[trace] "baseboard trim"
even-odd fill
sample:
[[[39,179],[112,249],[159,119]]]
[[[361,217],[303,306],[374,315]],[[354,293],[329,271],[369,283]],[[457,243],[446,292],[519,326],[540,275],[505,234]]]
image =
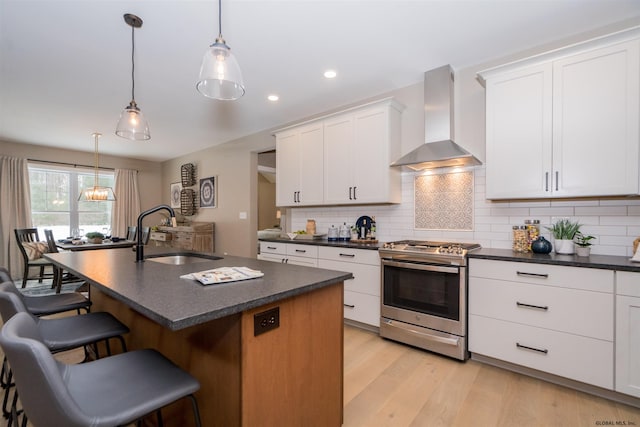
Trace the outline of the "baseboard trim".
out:
[[[344,320],[344,324],[348,325],[362,329],[379,334],[379,327],[376,327],[371,325],[345,318]]]

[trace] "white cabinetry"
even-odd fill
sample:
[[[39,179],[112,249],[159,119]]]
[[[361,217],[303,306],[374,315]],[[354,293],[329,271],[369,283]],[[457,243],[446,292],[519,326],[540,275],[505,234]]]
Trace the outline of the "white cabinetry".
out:
[[[281,206],[297,206],[321,204],[323,199],[323,183],[321,178],[323,171],[323,154],[324,150],[323,133],[323,127],[321,123],[314,123],[276,134],[276,154],[277,158],[276,171],[276,205]]]
[[[378,203],[399,203],[401,199],[401,177],[398,168],[390,168],[389,164],[399,156],[400,138],[400,114],[402,107],[392,99],[388,98],[276,132],[276,205],[283,206]]]
[[[324,200],[325,204],[392,203],[399,203],[401,199],[401,181],[399,168],[390,168],[389,164],[399,156],[399,140],[400,108],[396,103],[389,102],[361,109],[325,120]]]
[[[328,247],[320,246],[318,253],[318,267],[334,270],[351,272],[354,277],[349,280],[345,281],[344,310],[344,318],[353,320],[379,328],[380,320],[380,259],[377,251],[357,249]]]
[[[616,391],[640,398],[640,273],[617,271],[616,277]]]
[[[605,388],[613,390],[614,310],[614,271],[539,264],[476,259],[470,259],[469,270],[469,348],[471,352]]]
[[[489,199],[567,197],[640,194],[638,165],[640,156],[640,35],[635,31],[577,45],[481,72],[479,76],[486,84],[486,194]]]
[[[275,242],[260,242],[260,253],[258,259],[274,262],[291,264],[314,267],[318,266],[317,258],[318,254],[318,247],[311,245],[304,245]]]

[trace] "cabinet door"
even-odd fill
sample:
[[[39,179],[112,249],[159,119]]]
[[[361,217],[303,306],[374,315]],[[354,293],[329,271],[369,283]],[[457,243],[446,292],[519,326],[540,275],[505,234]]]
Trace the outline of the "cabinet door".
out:
[[[559,180],[553,184],[555,197],[618,195],[638,194],[638,187],[640,92],[639,86],[640,76],[640,41],[634,40],[568,57],[554,62],[553,149],[553,176]]]
[[[382,108],[378,107],[359,112],[354,117],[354,149],[355,157],[352,163],[354,170],[354,184],[353,195],[355,202],[362,203],[399,201],[399,192],[395,192],[391,198],[391,192],[396,189],[390,186],[390,179],[393,174],[400,173],[399,168],[390,168],[389,164],[393,161],[389,158],[390,150],[390,136],[389,107]]]
[[[638,333],[640,326],[640,289],[638,285],[640,278],[640,273],[622,271],[616,271],[616,365],[615,369],[616,375],[615,389],[619,392],[640,397],[640,337]]]
[[[298,199],[300,205],[315,205],[322,204],[323,200],[323,166],[324,146],[323,127],[322,123],[315,123],[310,125],[300,128],[299,173],[300,191]]]
[[[354,131],[353,114],[345,114],[326,121],[324,127],[325,144],[324,161],[324,200],[326,204],[337,203],[341,204],[354,202],[353,195],[353,188],[355,185],[353,179],[354,169],[353,171],[354,163],[358,161],[357,154],[354,150]]]
[[[299,161],[300,155],[300,134],[298,130],[284,132],[276,135],[276,206],[292,206],[297,204],[297,193],[300,187],[299,177],[300,175],[300,165]]]
[[[486,83],[486,194],[488,199],[549,197],[551,188],[552,114],[552,63],[546,63],[489,78]]]
[[[321,122],[293,129],[276,136],[276,206],[291,206],[314,205],[323,204],[323,182],[322,178],[323,170],[323,127]]]

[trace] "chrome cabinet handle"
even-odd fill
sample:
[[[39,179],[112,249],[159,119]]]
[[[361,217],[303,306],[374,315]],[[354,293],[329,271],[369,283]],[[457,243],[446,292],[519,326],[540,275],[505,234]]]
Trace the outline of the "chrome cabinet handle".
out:
[[[357,200],[356,191],[357,187],[354,186],[353,189],[353,199],[356,200]]]
[[[306,250],[298,249],[296,249],[295,252],[302,253],[306,253]]]
[[[268,249],[272,249],[273,250],[278,249],[275,247],[267,246]]]
[[[343,305],[346,307],[351,308],[355,308],[355,305],[348,304],[344,303]]]
[[[546,355],[547,353],[548,355],[548,350],[546,349],[540,349],[528,346],[526,346],[516,342],[516,347],[520,349],[533,351],[541,353]]]
[[[548,310],[548,306],[541,306],[523,303],[517,301],[516,304],[518,307],[525,308],[541,310],[546,311]]]
[[[545,172],[545,191],[549,191],[549,172]]]
[[[352,188],[354,187],[349,187],[349,200],[353,200],[352,193]]]
[[[339,256],[343,257],[347,257],[351,258],[355,257],[355,254],[348,254],[340,253]]]
[[[518,271],[515,273],[519,276],[529,277],[542,278],[548,278],[549,274],[545,274],[531,273]]]
[[[559,189],[558,180],[559,182],[559,173],[557,170],[555,173],[555,191],[558,191]]]

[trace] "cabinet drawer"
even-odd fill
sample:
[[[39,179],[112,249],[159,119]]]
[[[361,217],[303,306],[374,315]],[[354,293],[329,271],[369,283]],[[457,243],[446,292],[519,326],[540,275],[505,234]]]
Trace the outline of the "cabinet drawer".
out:
[[[316,258],[312,258],[295,256],[291,256],[287,255],[285,259],[285,264],[290,264],[311,267],[317,267],[318,265],[318,261]]]
[[[613,343],[585,337],[487,318],[482,316],[469,315],[469,351],[476,353],[590,384],[609,389],[613,389]]]
[[[328,247],[321,246],[319,248],[318,257],[322,259],[341,261],[346,261],[356,263],[380,266],[380,261],[378,251],[374,250]]]
[[[310,245],[290,244],[286,244],[286,251],[287,255],[302,257],[312,258],[317,259],[318,253],[318,247]]]
[[[173,238],[171,233],[159,232],[151,232],[150,235],[150,240],[159,241],[169,241]]]
[[[613,293],[614,273],[610,270],[563,266],[543,264],[477,259],[469,259],[469,277],[479,277],[509,281],[570,288]]]
[[[345,271],[352,273],[354,277],[344,282],[345,290],[367,294],[375,296],[379,299],[380,293],[380,268],[376,266],[355,263],[349,262],[320,259],[318,262],[318,267],[332,270]]]
[[[379,297],[359,293],[345,290],[344,295],[344,318],[379,327],[380,323],[380,301]]]
[[[616,271],[616,294],[620,295],[624,295],[636,297],[640,297],[640,273],[629,272],[625,271]]]
[[[614,298],[612,294],[548,286],[543,286],[472,277],[469,280],[469,313],[558,331],[571,333],[604,340],[613,341]]]
[[[260,253],[270,253],[277,254],[286,255],[287,251],[286,250],[286,243],[266,242],[260,242]]]

